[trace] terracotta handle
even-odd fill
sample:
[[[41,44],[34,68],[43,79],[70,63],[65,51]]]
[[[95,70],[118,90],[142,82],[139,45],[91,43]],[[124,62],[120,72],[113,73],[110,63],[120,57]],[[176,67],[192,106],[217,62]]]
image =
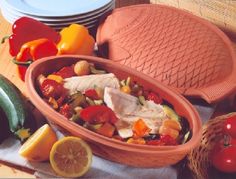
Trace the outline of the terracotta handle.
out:
[[[219,83],[199,89],[191,89],[189,92],[188,90],[183,94],[186,95],[195,96],[197,93],[200,96],[209,103],[215,103],[221,100],[227,96],[232,95],[235,93],[236,95],[236,82],[232,80],[226,80],[228,81],[224,81],[220,83]]]

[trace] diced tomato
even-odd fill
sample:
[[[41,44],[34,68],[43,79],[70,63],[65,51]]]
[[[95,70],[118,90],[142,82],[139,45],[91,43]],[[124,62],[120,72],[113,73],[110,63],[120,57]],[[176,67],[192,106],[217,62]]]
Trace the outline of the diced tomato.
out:
[[[72,111],[71,107],[67,104],[64,104],[64,105],[60,107],[59,113],[61,114],[67,118],[68,118],[68,119],[72,117]]]
[[[91,124],[98,124],[102,123],[109,122],[113,124],[118,120],[115,114],[111,109],[106,106],[103,105],[99,106],[93,105],[95,106],[90,106],[86,108],[85,108],[81,111],[80,116],[83,120],[89,122]]]
[[[93,100],[99,100],[100,99],[98,95],[98,94],[95,89],[89,89],[85,91],[85,96],[86,96],[90,98]]]
[[[77,76],[76,75],[74,71],[74,65],[70,66],[69,66],[61,68],[60,70],[55,73],[55,74],[60,76],[64,79],[65,78],[69,78],[73,76]]]
[[[59,83],[54,80],[49,79],[45,79],[42,83],[42,85],[40,87],[41,91],[44,96],[48,98],[51,97],[56,99],[60,97],[62,93],[66,91],[65,90],[62,84]]]
[[[161,97],[157,94],[153,92],[149,92],[147,95],[147,100],[150,100],[157,104],[161,104],[163,102]]]
[[[96,132],[104,136],[111,137],[112,137],[115,131],[115,127],[111,124],[109,122],[105,122],[101,127],[96,130]]]
[[[175,139],[168,135],[161,135],[160,137],[160,141],[164,143],[166,145],[177,145],[177,141]]]
[[[177,141],[175,139],[168,135],[162,135],[161,134],[160,139],[157,139],[149,140],[145,143],[148,145],[156,145],[160,146],[167,145],[177,145]]]

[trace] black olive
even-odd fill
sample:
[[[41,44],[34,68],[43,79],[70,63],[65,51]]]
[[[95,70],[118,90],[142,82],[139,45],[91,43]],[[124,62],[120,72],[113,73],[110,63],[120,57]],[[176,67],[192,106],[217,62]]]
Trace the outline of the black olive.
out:
[[[160,135],[158,134],[150,134],[147,136],[143,137],[145,141],[156,140],[160,139]]]

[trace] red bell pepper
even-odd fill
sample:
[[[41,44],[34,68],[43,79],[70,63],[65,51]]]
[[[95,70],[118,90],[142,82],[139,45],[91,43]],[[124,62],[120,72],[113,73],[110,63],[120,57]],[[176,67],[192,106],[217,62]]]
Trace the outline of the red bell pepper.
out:
[[[74,71],[74,65],[70,65],[72,66],[67,66],[62,68],[54,74],[57,75],[61,76],[64,80],[64,78],[69,78],[73,76],[77,76],[76,75]]]
[[[85,121],[90,123],[91,124],[99,124],[107,122],[110,122],[112,124],[116,123],[118,119],[117,118],[115,114],[111,109],[106,106],[102,105],[98,106],[94,105],[95,106],[90,106],[86,108],[83,109],[80,114],[81,119],[83,119]]]
[[[10,53],[13,57],[17,55],[20,50],[22,45],[27,42],[41,38],[46,38],[54,42],[54,43],[58,43],[60,40],[60,34],[55,31],[55,30],[44,24],[43,23],[31,18],[27,17],[22,17],[18,19],[17,19],[12,26],[12,35],[8,36],[9,40],[9,47],[10,45],[9,51]],[[5,37],[2,41],[2,43],[5,41]]]
[[[55,43],[47,39],[43,38],[35,40],[31,41],[30,41],[24,44],[23,45],[20,50],[16,57],[14,58],[13,62],[18,65],[18,70],[20,78],[24,81],[25,73],[27,69],[27,66],[34,61],[43,57],[51,56],[52,55],[56,55],[58,50]]]
[[[100,99],[96,90],[94,89],[89,89],[85,91],[85,96],[91,98],[93,100],[99,100]]]

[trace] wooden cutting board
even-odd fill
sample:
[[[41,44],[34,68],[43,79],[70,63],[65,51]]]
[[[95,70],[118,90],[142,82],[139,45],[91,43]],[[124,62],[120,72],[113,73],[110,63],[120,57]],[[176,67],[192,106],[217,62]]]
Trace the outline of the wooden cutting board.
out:
[[[16,166],[13,166],[7,165],[4,163],[0,162],[0,178],[37,178],[32,174],[31,173],[33,172],[25,171],[24,169],[20,168],[17,169]]]

